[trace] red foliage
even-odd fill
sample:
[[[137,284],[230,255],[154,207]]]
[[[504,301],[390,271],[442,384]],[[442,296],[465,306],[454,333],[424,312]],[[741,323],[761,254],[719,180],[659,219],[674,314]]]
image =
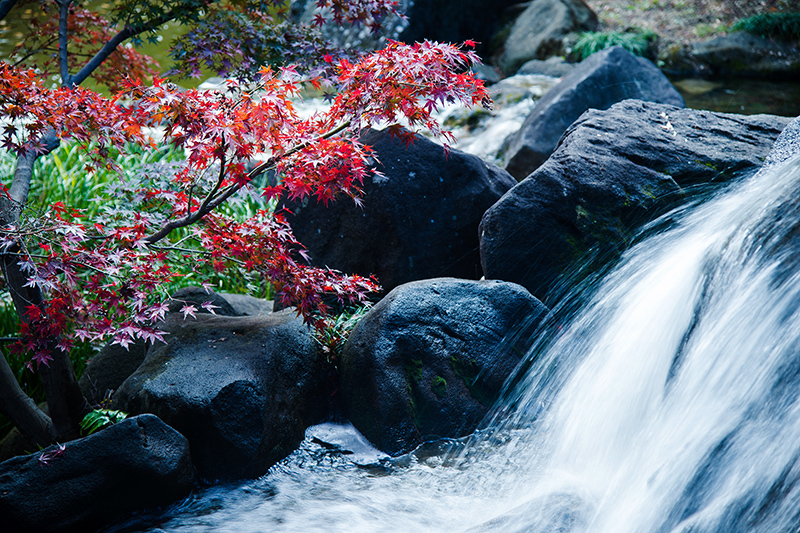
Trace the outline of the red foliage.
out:
[[[262,192],[266,196],[286,195],[300,199],[312,196],[325,203],[344,195],[360,202],[362,180],[369,175],[374,153],[358,139],[362,129],[402,121],[451,139],[430,116],[443,103],[488,104],[488,97],[482,83],[467,73],[477,57],[459,47],[426,42],[413,45],[391,42],[386,48],[353,61],[341,60],[336,66],[339,86],[331,110],[301,119],[291,101],[305,80],[292,68],[262,69],[256,88],[231,81],[226,92],[183,91],[159,78],[150,86],[128,80],[117,99],[109,99],[83,88],[50,89],[31,71],[19,70],[0,63],[0,114],[8,123],[1,137],[4,147],[19,152],[36,147],[43,133],[52,127],[62,139],[101,142],[94,155],[100,165],[107,146],[124,149],[125,143],[153,144],[142,132],[157,131],[161,141],[186,150],[187,159],[164,179],[145,179],[130,188],[132,201],[107,207],[99,220],[85,221],[80,214],[58,203],[43,217],[0,230],[0,247],[8,251],[15,243],[25,243],[20,261],[29,276],[28,284],[39,286],[48,299],[40,306],[29,306],[16,351],[28,353],[34,362],[47,363],[53,338],[64,351],[77,339],[99,342],[109,338],[125,347],[136,339],[161,340],[157,324],[167,309],[158,287],[175,276],[172,264],[187,257],[197,265],[208,264],[219,270],[234,266],[258,273],[274,286],[282,303],[293,306],[312,326],[325,327],[330,305],[359,302],[378,287],[376,281],[309,266],[304,250],[281,215],[262,210],[250,219],[237,222],[216,209],[239,190],[251,188],[253,179],[265,172],[274,173],[278,180]],[[361,17],[347,7],[361,2],[333,1],[334,17]],[[178,228],[189,228],[178,241],[173,235]],[[191,317],[197,308],[184,306],[183,313]],[[195,241],[195,248],[181,247],[187,239]],[[253,167],[255,158],[264,162]]]
[[[3,148],[20,154],[30,149],[39,150],[42,133],[52,128],[59,138],[68,138],[81,142],[98,141],[101,147],[121,147],[127,142],[144,142],[141,132],[141,128],[129,110],[90,90],[81,87],[49,89],[35,70],[20,70],[0,61],[0,117],[6,118],[1,139]]]

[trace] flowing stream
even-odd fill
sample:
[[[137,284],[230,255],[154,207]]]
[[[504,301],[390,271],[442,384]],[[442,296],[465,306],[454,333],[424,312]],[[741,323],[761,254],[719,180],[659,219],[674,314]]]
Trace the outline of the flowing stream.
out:
[[[397,532],[770,532],[797,531],[800,526],[800,265],[800,155],[771,165],[754,177],[732,184],[709,198],[678,209],[652,224],[612,271],[592,287],[586,303],[562,324],[558,336],[539,342],[530,354],[536,361],[489,428],[464,441],[432,443],[407,456],[392,460],[371,449],[351,428],[329,424],[312,428],[302,448],[256,481],[208,488],[161,514],[116,526],[112,531],[185,532]]]

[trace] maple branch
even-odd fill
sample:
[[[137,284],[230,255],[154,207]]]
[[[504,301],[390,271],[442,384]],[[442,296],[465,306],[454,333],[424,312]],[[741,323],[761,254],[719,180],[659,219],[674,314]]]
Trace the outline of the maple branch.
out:
[[[121,44],[126,40],[139,34],[154,29],[163,24],[173,19],[177,16],[177,11],[173,9],[158,17],[136,26],[127,25],[107,42],[72,78],[74,84],[79,85],[99,67],[117,48]]]
[[[2,20],[14,6],[18,0],[0,0],[0,20]]]
[[[69,10],[72,0],[58,0],[59,10],[59,29],[58,33],[59,47],[58,46],[59,54],[60,71],[62,82],[62,86],[67,87],[72,87],[72,81],[69,73],[68,62],[68,34],[67,27],[69,14]]]
[[[21,391],[5,357],[0,357],[0,411],[12,420],[23,431],[37,442],[46,445],[58,440],[70,440],[77,437],[77,427],[86,410],[87,405],[82,395],[68,354],[58,347],[59,338],[50,338],[48,342],[48,349],[52,356],[49,364],[40,366],[39,370],[50,413],[49,417],[42,412],[29,397]],[[5,280],[20,319],[27,322],[30,316],[27,310],[29,306],[41,306],[45,298],[38,286],[26,286],[29,277],[22,269],[17,258],[21,248],[17,245],[9,251],[0,255],[0,262]]]
[[[0,411],[14,421],[16,425],[38,443],[46,446],[57,439],[66,440],[77,436],[77,428],[86,405],[81,393],[68,355],[57,347],[58,339],[49,339],[48,345],[53,357],[48,366],[43,366],[39,369],[50,412],[49,418],[21,391],[5,357],[0,357]],[[18,157],[13,179],[7,197],[0,198],[0,226],[12,226],[18,223],[22,208],[27,202],[33,174],[33,164],[39,156],[53,151],[61,143],[52,127],[41,136],[39,149],[29,149]],[[27,286],[28,275],[21,269],[17,255],[23,251],[19,243],[0,254],[0,266],[14,304],[20,319],[28,321],[28,307],[32,305],[40,306],[44,300],[44,296],[38,286]]]
[[[224,176],[224,155],[220,173],[220,178],[214,188],[197,211],[182,219],[169,222],[155,233],[141,240],[149,246],[161,240],[170,234],[173,230],[188,226],[198,221],[226,201],[254,178],[264,172],[273,168],[277,162],[298,152],[309,146],[313,141],[309,141],[291,149],[278,157],[273,157],[253,168],[247,175],[246,179],[235,183],[227,187],[215,197],[211,197],[218,192]],[[345,130],[349,124],[344,123],[322,135],[317,140],[327,139]]]
[[[169,252],[171,251],[204,256],[213,256],[212,252],[207,251],[180,247],[173,245],[168,246],[152,245],[151,248],[158,251]],[[245,261],[228,255],[223,255],[222,257],[227,260],[240,265],[245,265]]]
[[[57,36],[46,41],[38,48],[29,49],[31,50],[23,56],[16,56],[20,58],[11,66],[17,67],[23,64],[30,58],[34,56],[39,53],[46,52],[54,52],[58,50],[49,48],[48,47],[59,40]]]
[[[308,141],[291,149],[276,159],[271,158],[265,162],[257,166],[248,173],[248,178],[252,179],[262,173],[270,169],[270,167],[276,163],[281,159],[288,157],[310,146],[312,142]],[[343,131],[348,127],[348,123],[344,123],[321,135],[318,140],[322,140],[327,139]]]
[[[198,211],[202,211],[208,207],[212,199],[220,189],[224,180],[226,159],[225,152],[225,147],[224,136],[223,138],[220,161],[220,169],[217,181],[212,189],[205,198]]]

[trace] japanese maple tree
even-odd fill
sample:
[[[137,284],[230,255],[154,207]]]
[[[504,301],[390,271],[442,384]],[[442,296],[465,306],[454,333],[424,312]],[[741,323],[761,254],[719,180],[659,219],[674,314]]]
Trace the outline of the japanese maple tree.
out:
[[[0,198],[0,260],[6,285],[22,322],[13,350],[40,372],[48,404],[48,415],[23,393],[4,358],[0,358],[0,411],[40,445],[76,438],[78,425],[88,407],[79,390],[68,354],[78,340],[127,346],[139,340],[163,341],[158,325],[168,308],[161,286],[176,276],[175,264],[187,262],[220,270],[242,267],[271,283],[283,304],[294,307],[312,327],[325,328],[333,301],[343,304],[361,301],[378,288],[374,280],[309,266],[305,251],[282,216],[265,208],[246,220],[233,219],[222,207],[241,191],[255,192],[266,201],[282,195],[297,199],[313,197],[324,203],[344,197],[360,204],[362,180],[373,172],[374,152],[358,140],[362,129],[384,125],[408,139],[413,129],[423,127],[449,141],[451,137],[431,116],[439,105],[452,102],[487,105],[485,87],[469,73],[478,59],[468,47],[428,42],[409,44],[390,41],[381,51],[345,54],[320,38],[314,27],[327,23],[369,25],[375,32],[396,7],[392,0],[317,0],[330,19],[318,15],[309,26],[287,23],[283,2],[236,0],[213,2],[205,0],[119,1],[104,15],[74,1],[0,0],[0,20],[26,8],[35,13],[26,36],[0,68],[0,110],[3,148],[14,153],[18,163]],[[134,145],[168,144],[185,152],[186,160],[126,181],[121,174],[116,190],[100,198],[102,207],[91,219],[82,211],[59,201],[38,215],[27,210],[35,159],[45,157],[64,141],[80,143],[90,156],[91,166],[114,167],[114,156]],[[153,77],[155,64],[125,43],[145,41],[166,21],[181,22],[187,30],[174,46],[175,65],[169,75],[198,76],[203,68],[231,77],[224,91],[183,90],[167,79]],[[301,117],[293,103],[308,84],[332,96],[330,109]],[[115,91],[109,98],[81,86],[90,77]],[[189,317],[200,309],[187,302],[180,310]],[[268,175],[267,185],[256,192],[255,183]]]

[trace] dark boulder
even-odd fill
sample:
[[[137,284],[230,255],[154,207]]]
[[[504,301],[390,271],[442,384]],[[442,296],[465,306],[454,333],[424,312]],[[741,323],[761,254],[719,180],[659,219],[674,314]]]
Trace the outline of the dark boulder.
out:
[[[273,306],[273,301],[255,297],[244,294],[222,293],[221,295],[232,307],[237,314],[232,316],[255,316],[264,315],[272,312]]]
[[[455,150],[446,153],[442,146],[419,136],[407,147],[399,137],[392,139],[387,131],[371,131],[362,138],[363,142],[373,147],[381,164],[377,167],[386,177],[374,176],[365,180],[363,209],[344,199],[325,206],[307,198],[303,203],[287,202],[286,207],[292,212],[287,217],[297,237],[308,249],[314,265],[331,267],[349,274],[375,275],[386,291],[409,281],[445,276],[473,279],[481,278],[477,230],[482,214],[517,182],[505,171],[474,156]]]
[[[203,307],[203,304],[211,304],[213,310],[213,314],[224,316],[239,316],[239,314],[224,296],[202,287],[194,286],[188,286],[177,290],[170,298],[167,302],[169,307],[168,313],[180,313],[182,308],[186,305],[194,306],[197,310],[196,312],[212,314],[211,310]]]
[[[139,339],[126,348],[118,344],[109,343],[90,359],[79,381],[82,393],[91,404],[98,404],[119,387],[143,362],[152,343]],[[198,313],[211,313],[201,305],[208,302],[215,306],[214,311],[217,315],[236,316],[241,314],[222,296],[199,287],[189,286],[177,290],[168,301],[169,309],[167,314],[178,313],[185,304],[194,305]],[[168,330],[163,322],[159,327]]]
[[[139,340],[125,348],[118,344],[108,343],[90,359],[79,381],[79,385],[84,396],[91,404],[98,405],[110,394],[118,388],[142,363],[151,344],[143,340]]]
[[[598,18],[583,0],[533,0],[515,21],[503,46],[504,50],[499,59],[498,65],[502,71],[508,74],[514,74],[520,66],[532,59],[544,60],[552,56],[565,56],[564,39],[569,33],[593,31],[597,29]]]
[[[0,528],[4,533],[23,532],[81,532],[92,531],[125,518],[133,512],[167,505],[188,495],[195,485],[187,440],[179,433],[151,414],[128,419],[88,437],[66,443],[62,451],[56,445],[31,455],[15,457],[0,464]]]
[[[629,99],[604,111],[590,110],[569,128],[555,153],[536,171],[510,191],[484,215],[481,225],[481,252],[485,276],[519,283],[547,303],[558,277],[584,264],[591,270],[609,262],[627,247],[639,227],[662,213],[682,197],[685,188],[693,185],[727,180],[758,170],[775,139],[788,122],[788,118],[766,115],[747,116],[694,110]]]
[[[290,311],[255,317],[232,317],[200,315],[195,319],[174,315],[166,321],[172,333],[167,344],[153,347],[138,370],[125,381],[114,396],[114,407],[134,413],[154,413],[185,435],[191,444],[192,459],[202,477],[207,480],[244,478],[262,475],[275,463],[293,451],[303,438],[305,429],[327,414],[330,383],[326,365],[307,327]]]
[[[505,153],[506,169],[516,178],[521,180],[541,165],[555,149],[560,139],[569,126],[588,109],[607,109],[616,103],[626,99],[637,99],[669,104],[680,107],[684,106],[683,98],[654,64],[647,59],[636,57],[618,46],[594,54],[579,64],[538,102],[517,133],[512,137]]]
[[[478,51],[484,54],[495,33],[500,30],[509,15],[507,9],[519,3],[518,0],[416,0],[412,3],[406,1],[402,4],[411,4],[405,12],[408,18],[408,26],[400,33],[398,40],[405,42],[420,42],[427,39],[442,42],[459,43],[469,39],[479,42]]]
[[[521,362],[532,334],[548,313],[547,308],[518,285],[496,281],[477,281],[442,278],[409,283],[396,288],[372,309],[355,328],[346,344],[342,355],[340,392],[345,414],[359,431],[376,447],[394,456],[407,452],[426,440],[447,437],[461,437],[474,431],[498,398],[506,381]]]

